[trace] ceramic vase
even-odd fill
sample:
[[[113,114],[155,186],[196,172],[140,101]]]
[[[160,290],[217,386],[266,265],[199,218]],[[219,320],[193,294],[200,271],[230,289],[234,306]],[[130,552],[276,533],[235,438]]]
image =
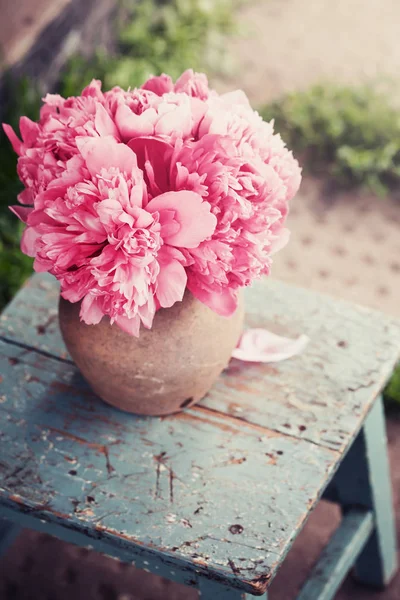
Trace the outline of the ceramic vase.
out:
[[[107,403],[122,410],[142,415],[164,415],[177,412],[196,403],[204,397],[228,363],[233,349],[236,345],[243,329],[244,311],[243,300],[241,296],[236,312],[228,318],[216,314],[187,291],[182,301],[169,308],[157,310],[151,330],[141,327],[139,338],[127,334],[104,317],[98,325],[87,325],[79,319],[80,303],[71,303],[60,297],[59,308],[59,319],[61,331],[68,351],[83,375],[97,395]]]

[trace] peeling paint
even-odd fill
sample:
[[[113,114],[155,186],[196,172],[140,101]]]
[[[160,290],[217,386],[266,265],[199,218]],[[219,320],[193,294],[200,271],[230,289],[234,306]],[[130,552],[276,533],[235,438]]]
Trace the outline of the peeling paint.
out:
[[[0,341],[0,423],[0,504],[85,535],[93,541],[105,541],[113,548],[127,548],[133,544],[136,563],[142,568],[155,561],[164,575],[172,568],[194,586],[198,573],[206,573],[212,578],[258,594],[263,592],[356,434],[375,397],[399,356],[400,325],[390,319],[313,294],[272,282],[250,291],[248,298],[249,322],[271,328],[270,316],[288,334],[306,333],[312,341],[304,354],[276,366],[231,364],[201,404],[177,415],[155,419],[143,419],[114,410],[98,400],[67,357],[54,317],[58,291],[54,283],[41,275],[33,278],[8,308],[1,326],[5,340]]]

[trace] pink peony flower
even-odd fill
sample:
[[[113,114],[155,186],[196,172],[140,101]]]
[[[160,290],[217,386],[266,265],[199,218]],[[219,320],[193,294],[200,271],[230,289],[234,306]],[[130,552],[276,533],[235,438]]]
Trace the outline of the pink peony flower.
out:
[[[150,328],[156,310],[181,300],[186,289],[219,314],[228,316],[236,310],[238,290],[270,271],[272,255],[287,243],[289,235],[285,226],[288,204],[300,185],[300,168],[270,124],[252,110],[244,93],[239,91],[219,96],[210,89],[205,75],[188,70],[174,84],[169,76],[152,77],[139,89],[125,91],[117,87],[103,94],[99,81],[93,81],[79,96],[66,99],[56,95],[46,96],[37,124],[22,116],[20,123],[21,141],[8,125],[2,125],[18,155],[18,173],[26,188],[18,198],[23,206],[11,207],[16,215],[27,224],[21,243],[22,251],[35,258],[34,267],[36,271],[49,271],[60,281],[62,296],[72,302],[81,301],[81,318],[88,324],[96,324],[105,316],[129,333],[139,335],[140,324]]]
[[[37,194],[47,189],[48,184],[62,173],[68,160],[78,152],[75,140],[77,136],[86,135],[96,136],[113,135],[118,139],[118,132],[115,124],[104,107],[105,101],[100,82],[94,81],[82,91],[82,96],[65,99],[58,95],[48,94],[44,99],[44,104],[40,112],[39,123],[34,123],[24,116],[20,120],[20,128],[22,143],[8,125],[2,125],[19,157],[18,164],[18,174],[26,189],[19,196],[19,201],[24,204],[30,204],[34,202]]]
[[[132,97],[116,98],[109,97],[115,103],[115,121],[122,140],[126,143],[132,138],[144,136],[155,136],[172,140],[180,138],[185,139],[195,136],[207,106],[200,100],[183,93],[169,92],[159,96],[150,92],[138,90],[136,101],[132,102]]]

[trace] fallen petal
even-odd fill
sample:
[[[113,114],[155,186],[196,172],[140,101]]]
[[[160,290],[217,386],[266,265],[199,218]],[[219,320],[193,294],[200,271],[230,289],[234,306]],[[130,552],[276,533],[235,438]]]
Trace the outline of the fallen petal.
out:
[[[256,328],[247,330],[243,333],[238,345],[232,352],[232,357],[242,361],[253,362],[261,362],[265,363],[282,361],[301,353],[305,348],[309,342],[309,338],[305,335],[301,335],[296,339],[292,339],[277,335],[265,329]]]

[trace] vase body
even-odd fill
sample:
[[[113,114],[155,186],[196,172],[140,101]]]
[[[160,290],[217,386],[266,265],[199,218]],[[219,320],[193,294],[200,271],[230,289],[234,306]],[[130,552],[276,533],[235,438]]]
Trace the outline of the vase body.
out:
[[[141,327],[139,339],[128,334],[104,317],[98,325],[87,325],[79,319],[80,303],[71,303],[60,297],[59,310],[60,328],[68,350],[79,369],[94,391],[106,402],[122,410],[143,415],[163,415],[177,412],[198,402],[209,390],[229,361],[232,352],[242,332],[244,316],[244,304],[241,296],[236,312],[229,318],[219,316],[187,292],[182,302],[178,302],[170,308],[157,310],[151,330]]]

